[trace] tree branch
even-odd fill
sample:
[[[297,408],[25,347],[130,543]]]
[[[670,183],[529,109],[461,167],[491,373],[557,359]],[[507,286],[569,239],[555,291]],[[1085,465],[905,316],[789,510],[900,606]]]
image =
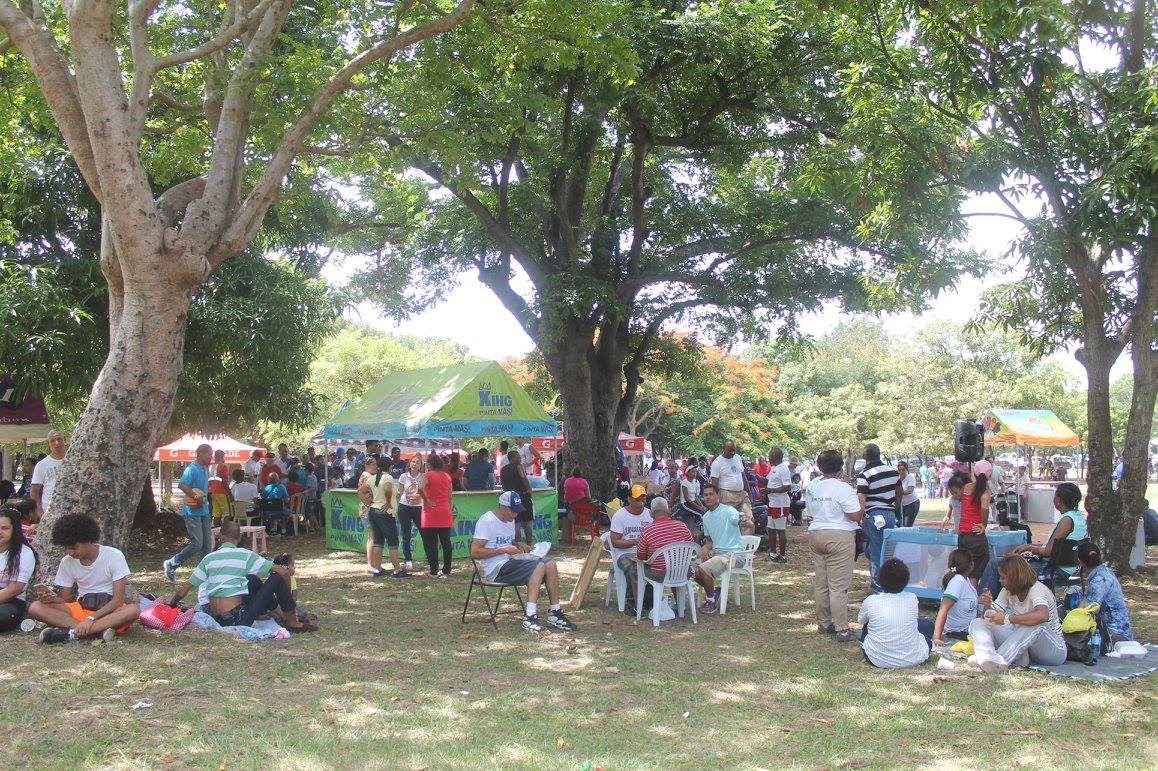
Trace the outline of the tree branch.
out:
[[[0,0],[0,28],[8,35],[8,42],[16,46],[25,58],[56,120],[67,146],[88,186],[99,201],[104,202],[104,195],[75,80],[51,35],[40,27],[11,0]]]
[[[215,265],[241,251],[256,233],[278,190],[300,150],[306,135],[316,121],[346,89],[354,77],[371,65],[391,56],[395,53],[420,41],[449,30],[466,18],[477,0],[461,0],[455,9],[444,16],[382,41],[356,56],[328,79],[285,132],[270,161],[258,182],[243,203],[237,216],[210,253],[210,263]]]
[[[250,30],[253,26],[263,19],[272,6],[282,0],[261,0],[250,11],[219,31],[213,38],[198,46],[161,57],[156,60],[156,70],[160,70],[197,60],[223,49]]]

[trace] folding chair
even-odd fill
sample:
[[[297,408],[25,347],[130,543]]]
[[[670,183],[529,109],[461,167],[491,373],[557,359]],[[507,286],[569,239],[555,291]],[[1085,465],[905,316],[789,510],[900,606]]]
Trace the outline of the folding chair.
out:
[[[1060,539],[1055,541],[1045,567],[1044,574],[1039,579],[1056,595],[1059,589],[1064,590],[1071,586],[1082,586],[1083,580],[1077,558],[1078,541]],[[1079,567],[1072,575],[1063,570],[1064,567]]]
[[[462,614],[462,623],[466,624],[466,616],[473,591],[477,585],[483,597],[492,624],[497,631],[497,616],[524,612],[524,604],[521,597],[521,593],[518,585],[513,585],[518,602],[517,610],[500,611],[503,591],[511,585],[497,583],[484,578],[477,561],[471,557],[472,566],[474,568]],[[499,589],[498,595],[492,607],[487,591],[487,587]]]

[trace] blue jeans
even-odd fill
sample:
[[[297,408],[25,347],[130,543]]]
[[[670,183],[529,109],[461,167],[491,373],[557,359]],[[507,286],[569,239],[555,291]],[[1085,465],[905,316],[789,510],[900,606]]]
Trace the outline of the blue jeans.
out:
[[[212,523],[210,516],[183,516],[190,542],[168,561],[175,567],[182,565],[192,555],[196,554],[198,561],[208,553],[211,534]]]
[[[877,581],[877,575],[882,559],[883,536],[884,530],[896,528],[896,517],[893,509],[882,509],[878,508],[867,510],[861,525],[867,540],[866,552],[870,563],[871,587],[873,593],[879,592],[881,588]],[[878,515],[882,516],[885,521],[885,527],[878,529],[873,519]]]

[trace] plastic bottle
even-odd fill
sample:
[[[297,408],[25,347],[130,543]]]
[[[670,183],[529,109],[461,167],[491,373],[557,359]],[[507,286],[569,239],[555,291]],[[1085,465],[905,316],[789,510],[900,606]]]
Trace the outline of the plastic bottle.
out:
[[[1081,593],[1078,587],[1070,587],[1066,590],[1064,606],[1067,611],[1072,610],[1078,607],[1081,601]]]
[[[1101,654],[1102,636],[1100,628],[1096,628],[1089,638],[1090,664],[1096,664]]]

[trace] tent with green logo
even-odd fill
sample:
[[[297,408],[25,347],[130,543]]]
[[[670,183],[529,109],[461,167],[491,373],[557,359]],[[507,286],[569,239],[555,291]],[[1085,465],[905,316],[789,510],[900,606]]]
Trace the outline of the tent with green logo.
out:
[[[479,361],[443,367],[394,372],[386,376],[359,399],[343,406],[322,429],[321,436],[327,440],[352,441],[369,439],[440,438],[496,436],[554,436],[557,430],[556,422],[514,380],[497,362]]]

